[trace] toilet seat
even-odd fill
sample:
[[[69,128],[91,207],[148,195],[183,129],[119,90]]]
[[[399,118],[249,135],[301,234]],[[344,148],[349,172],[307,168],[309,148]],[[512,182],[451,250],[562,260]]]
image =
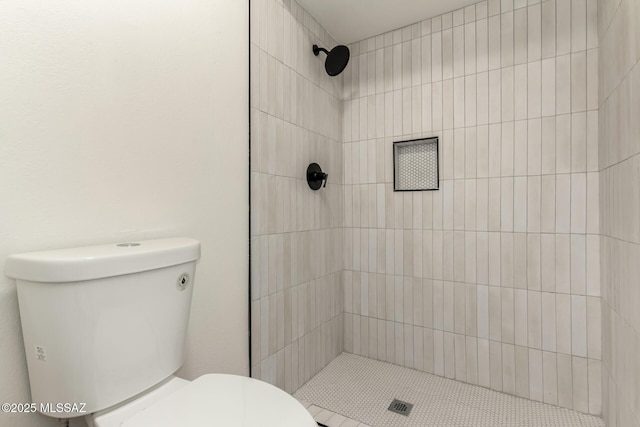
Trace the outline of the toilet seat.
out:
[[[139,413],[124,421],[122,427],[263,427],[318,427],[306,409],[294,398],[282,390],[262,381],[236,375],[216,374],[208,374],[200,377],[155,403]]]

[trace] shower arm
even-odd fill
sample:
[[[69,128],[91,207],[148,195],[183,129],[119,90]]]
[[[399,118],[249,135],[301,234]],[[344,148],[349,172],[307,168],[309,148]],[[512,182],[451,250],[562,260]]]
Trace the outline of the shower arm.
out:
[[[321,51],[328,55],[329,53],[330,52],[326,49],[314,44],[313,47],[313,52],[315,56],[318,56]]]

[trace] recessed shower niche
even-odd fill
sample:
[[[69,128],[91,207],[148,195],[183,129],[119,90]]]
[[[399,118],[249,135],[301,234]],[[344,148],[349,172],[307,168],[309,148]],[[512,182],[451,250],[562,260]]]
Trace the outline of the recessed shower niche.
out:
[[[439,141],[438,137],[427,138],[404,141],[393,142],[394,191],[414,191],[439,190],[439,151],[438,147]]]

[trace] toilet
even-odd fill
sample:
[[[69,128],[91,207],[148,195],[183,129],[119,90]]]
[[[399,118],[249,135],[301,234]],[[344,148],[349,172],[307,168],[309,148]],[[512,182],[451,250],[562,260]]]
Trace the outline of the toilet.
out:
[[[289,394],[265,382],[237,375],[208,374],[191,381],[173,376],[184,362],[184,349],[197,261],[200,256],[200,242],[187,238],[172,238],[10,255],[6,260],[5,275],[16,279],[21,319],[32,397],[41,413],[57,418],[84,417],[89,427],[198,427],[209,426],[234,427],[317,427],[316,423],[306,409]]]

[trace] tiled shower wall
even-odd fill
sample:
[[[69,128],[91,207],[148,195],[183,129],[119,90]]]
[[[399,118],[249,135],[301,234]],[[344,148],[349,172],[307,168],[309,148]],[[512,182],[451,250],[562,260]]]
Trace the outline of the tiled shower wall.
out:
[[[597,0],[490,0],[351,45],[353,57],[344,77],[345,251],[345,350],[528,398],[594,414],[601,414],[601,336],[598,144],[598,61]],[[393,192],[392,141],[440,136],[441,189],[433,192]]]
[[[342,170],[341,100],[342,78],[332,79],[324,72],[323,57],[317,58],[312,53],[313,43],[332,47],[336,42],[293,0],[251,0],[251,272],[251,349],[252,375],[292,393],[343,350],[342,271],[343,267]],[[305,177],[307,164],[318,162],[329,175],[327,187],[316,192],[309,189]]]
[[[640,2],[627,0],[600,0],[599,5],[599,28],[601,49],[600,68],[600,190],[601,194],[602,242],[603,362],[603,415],[608,426],[640,426],[640,311],[638,306],[640,299],[640,91]]]

